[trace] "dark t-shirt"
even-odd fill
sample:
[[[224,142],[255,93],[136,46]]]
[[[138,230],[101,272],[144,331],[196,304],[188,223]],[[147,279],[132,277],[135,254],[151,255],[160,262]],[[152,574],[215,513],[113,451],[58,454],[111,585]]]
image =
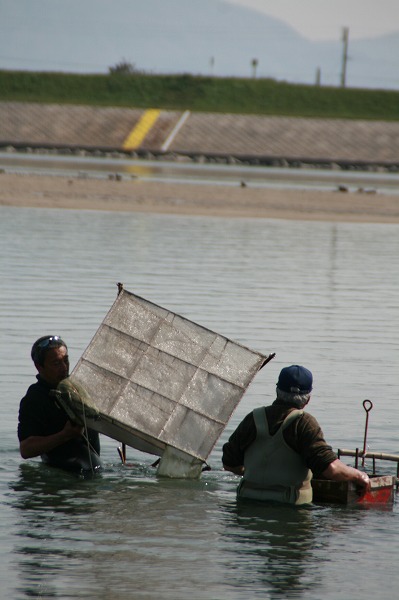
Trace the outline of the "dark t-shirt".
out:
[[[305,411],[302,416],[289,425],[284,431],[283,435],[286,442],[292,449],[302,456],[305,464],[313,473],[318,478],[322,473],[337,457],[330,446],[326,442],[322,431],[316,419]],[[252,411],[244,419],[230,437],[228,442],[223,447],[223,464],[232,467],[237,467],[244,464],[244,455],[247,448],[256,439],[256,428]],[[288,414],[295,408],[283,402],[276,400],[272,405],[265,408],[270,433],[273,435],[279,428]]]
[[[38,375],[36,383],[30,386],[25,396],[21,401],[19,411],[18,434],[19,442],[31,436],[48,436],[63,430],[68,418],[62,407],[57,406],[56,398],[51,395],[52,388]],[[82,436],[71,440],[55,448],[42,456],[44,461],[61,466],[66,462],[82,457],[87,457],[87,442]],[[96,453],[100,454],[100,443],[98,433],[88,429],[88,440]]]

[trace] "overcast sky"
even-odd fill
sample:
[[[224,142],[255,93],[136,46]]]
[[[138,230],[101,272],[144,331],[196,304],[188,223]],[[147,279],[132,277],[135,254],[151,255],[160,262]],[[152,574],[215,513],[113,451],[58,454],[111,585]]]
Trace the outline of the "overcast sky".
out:
[[[316,67],[323,67],[323,83],[337,81],[339,67],[325,58],[322,65],[314,55],[311,42],[334,41],[332,52],[340,61],[343,27],[349,27],[349,57],[351,70],[367,63],[366,78],[353,85],[398,87],[399,54],[396,40],[382,39],[374,44],[372,54],[367,53],[367,41],[356,54],[351,55],[354,40],[380,37],[389,33],[399,33],[399,0],[0,0],[0,69],[31,70],[52,70],[70,72],[103,73],[123,59],[146,72],[162,73],[171,72],[210,73],[210,57],[215,58],[212,73],[218,76],[244,76],[254,52],[264,54],[272,48],[275,57],[272,65],[265,60],[261,61],[259,76],[271,76],[292,81],[306,81],[313,80]],[[266,19],[258,19],[257,14],[231,8],[259,10]],[[235,36],[242,23],[247,23],[240,31],[239,43]]]
[[[307,38],[313,40],[335,40],[341,36],[343,27],[349,27],[351,39],[374,37],[399,30],[399,0],[224,0],[231,3],[256,9],[268,15],[281,19],[292,26],[298,32]]]

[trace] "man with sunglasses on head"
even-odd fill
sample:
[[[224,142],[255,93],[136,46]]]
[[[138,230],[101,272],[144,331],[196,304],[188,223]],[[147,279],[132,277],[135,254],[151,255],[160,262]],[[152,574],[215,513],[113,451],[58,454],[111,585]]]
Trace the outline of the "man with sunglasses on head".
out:
[[[32,345],[31,356],[37,370],[37,382],[30,386],[20,404],[19,412],[18,433],[21,457],[25,459],[40,456],[45,463],[68,470],[79,472],[97,471],[101,469],[99,434],[89,429],[86,431],[79,425],[70,421],[63,409],[57,404],[56,397],[51,392],[57,388],[59,383],[69,375],[69,363],[68,350],[65,342],[58,336],[43,336]]]

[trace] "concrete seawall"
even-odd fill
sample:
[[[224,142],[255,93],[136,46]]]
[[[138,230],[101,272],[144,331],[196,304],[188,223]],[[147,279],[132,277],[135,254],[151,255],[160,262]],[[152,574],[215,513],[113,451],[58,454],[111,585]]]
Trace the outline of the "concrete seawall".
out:
[[[0,102],[0,150],[25,149],[51,149],[58,152],[121,153],[137,157],[156,157],[183,160],[233,162],[279,166],[295,166],[318,165],[330,168],[342,168],[399,171],[399,122],[239,115],[146,109],[117,108],[6,102]]]

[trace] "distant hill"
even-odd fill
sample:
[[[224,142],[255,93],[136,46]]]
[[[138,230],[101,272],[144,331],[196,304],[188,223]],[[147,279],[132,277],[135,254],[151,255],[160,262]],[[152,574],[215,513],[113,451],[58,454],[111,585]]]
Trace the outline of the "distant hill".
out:
[[[142,2],[98,0],[70,0],[66,3],[56,3],[52,0],[40,0],[40,10],[33,9],[38,3],[27,0],[7,4],[9,26],[4,28],[0,37],[0,69],[42,70],[47,71],[104,73],[112,66],[123,60],[133,63],[137,69],[152,73],[185,73],[221,76],[268,77],[295,83],[315,83],[317,69],[320,69],[322,85],[339,85],[343,50],[339,31],[336,42],[313,42],[304,38],[283,22],[253,10],[229,4],[221,0],[146,0]],[[398,33],[374,39],[351,41],[349,32],[349,58],[347,68],[347,87],[399,89],[399,30]]]

